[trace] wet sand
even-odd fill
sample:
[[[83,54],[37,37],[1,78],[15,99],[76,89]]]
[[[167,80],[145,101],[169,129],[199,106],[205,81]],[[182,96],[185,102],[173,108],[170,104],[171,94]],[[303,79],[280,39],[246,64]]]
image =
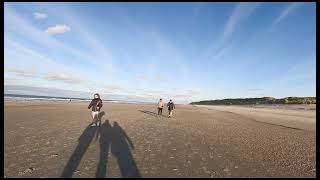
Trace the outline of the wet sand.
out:
[[[168,119],[166,116],[168,112],[164,109],[163,116],[156,115],[155,105],[146,105],[105,103],[103,109],[105,114],[102,118],[102,127],[88,127],[90,121],[90,112],[87,108],[88,103],[80,102],[5,102],[4,127],[4,172],[6,177],[315,177],[316,163],[316,153],[315,110],[302,110],[240,107],[230,106],[205,106],[177,105],[173,118]]]

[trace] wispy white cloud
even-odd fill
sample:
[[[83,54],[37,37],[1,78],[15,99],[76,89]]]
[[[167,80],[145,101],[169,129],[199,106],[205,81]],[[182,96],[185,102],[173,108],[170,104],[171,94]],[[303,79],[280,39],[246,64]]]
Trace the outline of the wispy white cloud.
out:
[[[256,86],[264,92],[273,92],[275,88],[276,89],[284,89],[288,90],[293,89],[298,89],[302,87],[304,82],[311,82],[305,80],[314,80],[314,87],[316,83],[316,59],[315,55],[314,57],[306,59],[302,62],[297,64],[293,64],[292,66],[287,68],[283,75],[279,75],[277,78],[262,82],[258,85]],[[296,83],[299,82],[301,83]]]
[[[4,44],[8,57],[6,57],[8,62],[14,61],[17,65],[21,64],[22,66],[24,63],[24,67],[31,65],[35,67],[42,67],[47,70],[61,71],[66,70],[66,71],[70,71],[71,69],[66,66],[55,61],[50,58],[47,57],[41,53],[35,50],[25,46],[19,42],[9,39],[11,38],[6,38]],[[15,54],[20,56],[14,56],[17,58],[13,59],[9,57],[10,54]],[[25,62],[26,59],[28,59],[28,63]]]
[[[186,90],[186,93],[192,95],[198,95],[202,93],[198,90]]]
[[[226,55],[234,46],[234,43],[231,43],[229,44],[224,47],[223,47],[220,49],[214,54],[212,54],[214,55],[210,58],[214,60],[219,59]]]
[[[167,80],[162,76],[158,75],[152,76],[144,75],[141,75],[137,76],[137,79],[147,81],[152,81],[163,82]]]
[[[107,85],[103,88],[101,90],[102,93],[106,94],[110,94],[125,95],[134,95],[137,93],[133,91],[134,90],[128,88],[128,87],[118,84],[109,84]]]
[[[91,28],[86,23],[85,25],[85,20],[81,19],[79,19],[76,13],[72,8],[68,8],[63,6],[59,6],[55,7],[62,13],[57,14],[57,18],[69,22],[70,25],[75,32],[80,35],[81,39],[85,41],[88,48],[89,46],[90,48],[89,60],[95,62],[96,64],[105,69],[107,73],[113,74],[117,72],[118,68],[116,66],[114,62],[114,57],[111,51],[107,46],[108,42],[102,42],[96,34],[91,32]],[[53,13],[54,13],[55,10],[51,9],[47,10]],[[113,78],[116,79],[116,77]]]
[[[5,85],[4,88],[4,93],[13,94],[19,94],[34,95],[53,96],[66,97],[89,98],[91,97],[91,93],[83,91],[66,90],[64,89],[56,88],[52,88],[37,86],[16,85]]]
[[[10,68],[5,70],[7,72],[14,73],[18,76],[29,77],[38,77],[37,73],[36,72],[32,70],[27,70],[14,68]]]
[[[263,89],[257,88],[252,88],[248,89],[248,91],[261,91]]]
[[[5,67],[5,72],[14,73],[16,75],[21,77],[40,78],[44,80],[60,81],[61,82],[77,84],[81,84],[85,85],[88,80],[80,73],[76,70],[63,64],[58,63],[50,58],[47,57],[41,53],[33,49],[25,47],[21,44],[10,39],[5,39],[5,48],[8,54],[6,58]],[[28,60],[28,64],[24,63]],[[12,56],[13,53],[16,56]]]
[[[192,96],[188,94],[184,94],[182,95],[174,95],[173,97],[177,99],[182,98],[182,99],[189,98]]]
[[[51,48],[56,47],[61,47],[62,43],[61,43],[50,36],[43,31],[39,29],[34,26],[29,22],[24,17],[20,15],[13,9],[9,6],[7,4],[4,9],[4,25],[5,23],[4,29],[9,31],[14,32],[24,37],[28,37],[31,41],[31,42],[35,42],[46,46],[51,46]]]
[[[10,85],[19,83],[19,80],[15,77],[4,77],[4,85]]]
[[[197,2],[194,6],[193,10],[193,14],[192,21],[196,20],[196,19],[199,15],[201,13],[199,13],[201,10],[206,4],[205,2]]]
[[[142,56],[149,60],[147,66],[151,66],[146,69],[148,76],[154,76],[154,73],[160,73],[165,71],[161,68],[162,64],[169,64],[172,70],[173,71],[177,72],[176,79],[188,77],[190,74],[190,68],[186,62],[188,57],[186,57],[182,50],[173,42],[171,38],[163,33],[153,26],[142,26],[124,12],[119,18],[121,22],[125,23],[128,28],[132,34],[144,43],[139,43],[139,46],[136,47],[143,53]],[[145,50],[148,49],[148,51]]]
[[[65,52],[77,57],[69,60],[76,61],[84,62],[94,64],[101,67],[108,67],[107,72],[113,72],[109,65],[112,64],[105,61],[107,63],[102,63],[101,59],[105,60],[109,59],[107,58],[97,57],[97,53],[91,51],[88,53],[74,48],[65,43],[58,40],[53,36],[41,29],[39,29],[30,22],[25,18],[18,13],[11,7],[7,5],[4,9],[5,33],[6,33],[6,30],[16,33],[21,36],[29,39],[31,43],[33,43],[45,47]],[[87,34],[83,34],[82,37],[86,37]],[[80,28],[76,28],[77,30],[82,29]],[[6,34],[5,38],[8,37]],[[95,46],[90,46],[93,47]],[[91,48],[94,49],[96,48]]]
[[[188,66],[185,61],[186,61],[187,57],[185,57],[181,50],[175,46],[173,42],[168,38],[155,29],[154,29],[149,30],[152,32],[150,35],[156,45],[157,48],[160,53],[157,53],[160,59],[161,59],[167,63],[171,64],[179,73],[182,77],[186,77],[190,74],[190,70]]]
[[[26,78],[26,77],[33,78],[39,78],[50,81],[61,81],[67,83],[77,84],[84,83],[84,80],[77,78],[73,77],[70,75],[62,73],[58,74],[57,73],[53,73],[49,74],[50,73],[44,74],[43,74],[33,71],[34,70],[23,68],[25,69],[10,68],[9,66],[9,68],[5,70],[5,72],[12,73],[14,73],[16,76]],[[3,78],[7,80],[8,80],[8,77]],[[9,79],[10,81],[10,78]]]
[[[170,94],[169,98],[174,100],[175,101],[185,103],[189,103],[193,101],[195,101],[202,98],[201,96],[202,92],[198,90],[184,90],[182,91],[174,92],[170,93]]]
[[[124,88],[118,85],[108,85],[107,84],[106,89],[111,90],[117,91],[121,90],[125,89]]]
[[[69,26],[65,25],[55,25],[57,26],[48,27],[45,32],[51,35],[58,34],[62,34],[71,30],[71,28]]]
[[[296,9],[302,5],[303,5],[303,2],[294,2],[292,3],[285,8],[274,22],[273,25],[277,24],[287,17],[290,13],[291,13]]]
[[[158,75],[157,74],[154,78],[155,81],[160,82],[158,81],[162,82],[167,81],[163,76]]]
[[[143,75],[141,75],[137,76],[138,79],[143,80],[150,80],[151,78],[147,76]]]
[[[242,23],[249,18],[261,3],[243,2],[241,2],[237,4],[234,10],[229,18],[223,31],[223,33],[221,37],[221,44],[222,44],[226,41],[232,36],[235,31],[241,24]]]
[[[239,2],[235,7],[232,13],[229,17],[222,32],[222,35],[218,38],[217,42],[208,48],[208,52],[210,60],[211,59],[216,59],[220,58],[232,49],[234,41],[232,39],[233,34],[235,33],[237,29],[241,27],[245,22],[255,11],[261,4],[259,1],[259,3],[245,2]]]
[[[85,82],[82,80],[71,76],[63,73],[59,74],[53,74],[45,76],[44,79],[48,80],[59,81],[65,82],[68,83],[77,84]]]
[[[40,20],[48,18],[48,14],[43,13],[35,12],[33,15],[35,19]]]
[[[47,81],[57,82],[54,84],[61,82],[67,83],[68,82],[81,85],[79,79],[85,80],[86,84],[91,86],[83,87],[82,88],[90,90],[103,89],[98,81],[96,80],[87,81],[82,77],[83,73],[76,73],[71,66],[70,66],[55,62],[55,58],[51,59],[34,49],[29,48],[29,46],[25,44],[23,45],[14,41],[15,39],[13,35],[17,34],[23,37],[29,39],[29,43],[33,44],[33,45],[59,51],[69,54],[75,57],[69,60],[89,64],[86,76],[94,74],[94,76],[101,76],[101,72],[105,75],[104,80],[110,83],[116,82],[120,82],[121,80],[114,76],[116,68],[113,64],[113,57],[110,50],[106,48],[104,44],[94,35],[88,31],[86,25],[82,24],[80,20],[73,14],[69,14],[61,13],[61,15],[57,15],[57,17],[66,22],[71,22],[71,27],[77,32],[74,32],[82,38],[90,48],[90,51],[83,51],[72,47],[66,42],[62,42],[58,40],[53,36],[38,28],[34,25],[26,18],[19,13],[13,8],[13,7],[9,6],[5,6],[5,40],[8,40],[4,43],[10,45],[10,48],[5,46],[5,62],[12,65],[11,61],[21,61],[18,66],[24,69],[25,67],[35,65],[35,67],[43,66],[40,71],[47,70],[52,71],[44,79]],[[77,74],[71,81],[58,75],[62,73],[66,74]],[[25,59],[30,59],[27,65],[24,61]],[[88,71],[93,68],[97,70],[94,71]],[[60,30],[56,28],[51,30]],[[54,71],[57,75],[53,75]],[[7,32],[11,32],[8,35]],[[69,89],[72,88],[68,86]]]

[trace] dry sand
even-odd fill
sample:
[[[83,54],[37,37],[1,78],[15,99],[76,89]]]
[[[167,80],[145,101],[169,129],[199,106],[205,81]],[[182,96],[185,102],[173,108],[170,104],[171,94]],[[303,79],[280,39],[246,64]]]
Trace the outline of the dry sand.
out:
[[[103,109],[105,114],[102,118],[104,124],[100,127],[87,127],[90,121],[90,112],[87,108],[88,103],[72,102],[5,102],[4,127],[4,159],[4,172],[6,177],[134,177],[315,177],[316,163],[316,153],[315,110],[294,110],[225,106],[204,106],[178,105],[173,118],[169,119],[165,116],[156,116],[155,105],[120,104],[106,103]],[[166,109],[162,114],[167,115]]]

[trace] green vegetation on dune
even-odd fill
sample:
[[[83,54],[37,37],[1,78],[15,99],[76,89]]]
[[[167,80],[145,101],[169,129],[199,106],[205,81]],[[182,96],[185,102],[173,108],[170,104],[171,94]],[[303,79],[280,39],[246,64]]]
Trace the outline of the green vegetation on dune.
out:
[[[262,104],[316,104],[316,97],[289,97],[278,99],[271,97],[264,97],[260,98],[240,98],[230,99],[214,100],[210,100],[195,102],[190,103],[190,104],[197,105],[243,105]]]

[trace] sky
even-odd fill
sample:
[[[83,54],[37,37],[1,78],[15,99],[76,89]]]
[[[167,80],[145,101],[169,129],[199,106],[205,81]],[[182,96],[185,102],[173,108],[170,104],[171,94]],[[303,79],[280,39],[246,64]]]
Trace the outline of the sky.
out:
[[[194,101],[215,99],[271,96],[277,98],[292,96],[316,96],[316,3],[300,3],[296,2],[276,3],[230,3],[189,3],[185,2],[177,3],[66,3],[36,3],[24,2],[14,3],[4,2],[4,73],[5,93],[86,97],[90,97],[97,92],[105,99],[123,98],[129,100],[156,101],[161,97],[166,101],[172,99],[178,103],[188,103]]]

